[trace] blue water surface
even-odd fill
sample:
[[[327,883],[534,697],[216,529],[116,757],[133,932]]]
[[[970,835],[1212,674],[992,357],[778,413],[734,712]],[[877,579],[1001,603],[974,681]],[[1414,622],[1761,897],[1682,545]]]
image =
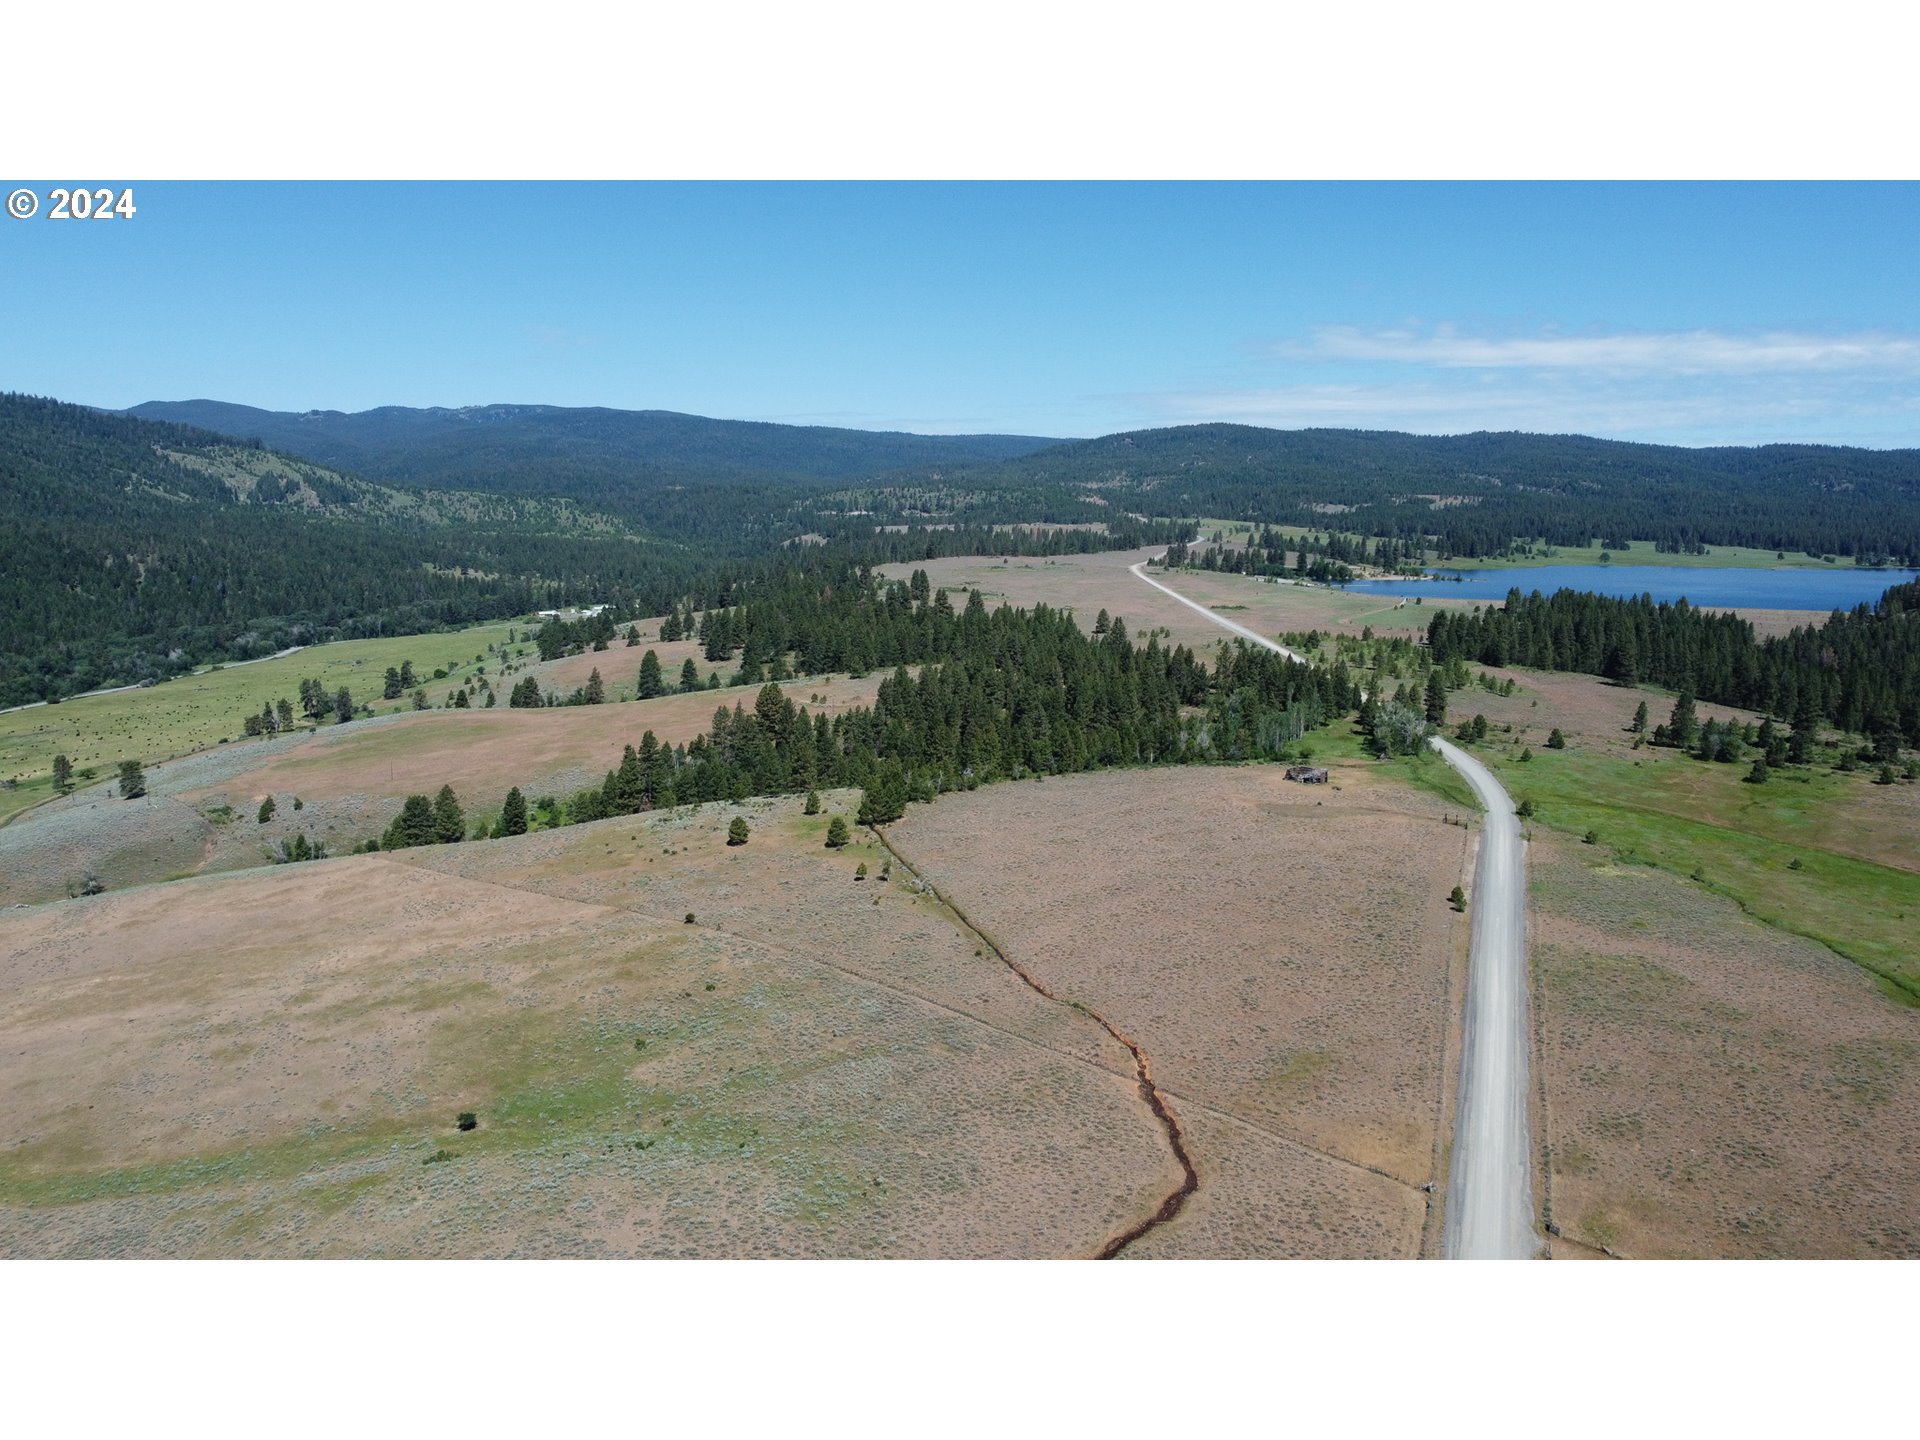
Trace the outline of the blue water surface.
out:
[[[1691,605],[1708,607],[1829,611],[1874,602],[1887,588],[1913,580],[1920,572],[1894,569],[1822,568],[1695,568],[1613,565],[1549,565],[1490,570],[1433,570],[1431,579],[1391,579],[1356,581],[1342,588],[1350,591],[1411,598],[1416,596],[1502,602],[1512,588],[1549,594],[1562,588],[1622,598],[1650,594],[1655,601],[1687,600]]]

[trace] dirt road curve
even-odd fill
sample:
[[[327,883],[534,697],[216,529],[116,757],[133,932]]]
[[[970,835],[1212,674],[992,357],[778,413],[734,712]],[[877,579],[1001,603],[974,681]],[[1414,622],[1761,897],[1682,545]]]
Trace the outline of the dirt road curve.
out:
[[[1442,1253],[1452,1259],[1524,1259],[1536,1256],[1529,1155],[1524,843],[1510,797],[1491,772],[1475,758],[1437,736],[1431,742],[1436,751],[1468,781],[1486,812],[1473,890],[1473,914],[1461,1066]],[[1143,561],[1129,568],[1136,577],[1242,638],[1304,663],[1306,658],[1209,609],[1145,574]]]

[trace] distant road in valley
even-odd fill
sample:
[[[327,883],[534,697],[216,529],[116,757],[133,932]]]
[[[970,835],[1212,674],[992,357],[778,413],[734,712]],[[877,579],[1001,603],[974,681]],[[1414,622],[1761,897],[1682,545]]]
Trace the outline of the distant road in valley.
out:
[[[1437,735],[1429,743],[1469,783],[1485,812],[1472,897],[1471,939],[1460,1073],[1442,1244],[1442,1254],[1449,1259],[1529,1259],[1539,1253],[1534,1223],[1530,1167],[1524,841],[1511,798],[1484,763]],[[1307,658],[1213,611],[1144,573],[1144,560],[1129,569],[1138,578],[1241,638],[1305,664]]]
[[[267,656],[236,662],[221,662],[219,668],[224,669],[238,668],[280,658],[299,652],[307,647],[298,645],[283,649]],[[126,692],[143,688],[140,683],[115,687],[111,687],[64,697],[63,702]],[[50,702],[36,701],[0,709],[0,715],[45,706]],[[209,665],[208,669],[189,672],[184,678],[210,673],[213,667]]]

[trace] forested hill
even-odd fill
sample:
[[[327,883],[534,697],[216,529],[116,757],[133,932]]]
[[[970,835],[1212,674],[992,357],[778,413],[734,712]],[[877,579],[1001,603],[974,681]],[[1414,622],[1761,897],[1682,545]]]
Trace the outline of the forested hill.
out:
[[[502,404],[457,408],[384,407],[352,414],[337,411],[279,412],[206,400],[143,403],[126,412],[139,418],[193,425],[390,483],[507,493],[562,494],[601,504],[669,484],[747,480],[850,481],[911,467],[941,468],[1004,461],[1056,444],[1052,439],[1003,435],[931,435],[712,419],[672,412]]]
[[[1721,544],[1920,563],[1920,451],[1789,445],[1696,449],[1518,432],[1440,436],[1320,429],[1287,431],[1220,424],[1131,432],[1071,443],[943,479],[979,489],[1069,492],[1097,497],[1116,509],[1305,525],[1401,538],[1434,537],[1443,556],[1495,555],[1517,539],[1536,539],[1560,546],[1640,538],[1676,551]]]
[[[162,677],[211,660],[252,658],[298,642],[433,629],[575,600],[644,603],[659,610],[703,582],[725,584],[724,550],[658,542],[568,500],[390,488],[182,425],[158,424],[30,396],[0,395],[0,706],[58,697],[98,686]]]

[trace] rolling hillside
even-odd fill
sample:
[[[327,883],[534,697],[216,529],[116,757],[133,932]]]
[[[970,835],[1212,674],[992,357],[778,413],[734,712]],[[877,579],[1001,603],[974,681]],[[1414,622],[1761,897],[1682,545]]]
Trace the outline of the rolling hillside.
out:
[[[528,494],[564,494],[605,503],[671,484],[724,481],[850,481],[910,467],[954,467],[1007,460],[1059,443],[1045,438],[995,435],[938,436],[712,419],[671,412],[503,404],[450,408],[385,407],[353,414],[337,411],[277,412],[207,400],[144,403],[126,412],[138,418],[194,425],[390,483]]]
[[[421,631],[517,614],[547,603],[646,597],[663,608],[702,565],[695,553],[563,498],[419,490],[377,484],[185,425],[156,423],[27,396],[0,396],[0,706],[54,698],[100,686],[163,678],[207,661],[255,658],[293,644]],[[746,526],[738,544],[758,543]]]

